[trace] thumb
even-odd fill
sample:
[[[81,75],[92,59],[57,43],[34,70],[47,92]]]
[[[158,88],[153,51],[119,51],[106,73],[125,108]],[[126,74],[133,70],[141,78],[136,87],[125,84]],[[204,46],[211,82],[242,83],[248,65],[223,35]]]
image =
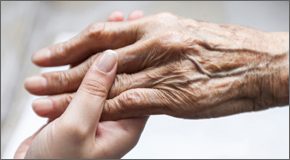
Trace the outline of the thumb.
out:
[[[96,129],[98,123],[102,112],[104,103],[107,97],[109,91],[115,78],[117,66],[117,53],[111,50],[107,50],[101,55],[96,59],[85,76],[79,88],[71,102],[68,107],[64,113],[61,117],[62,120],[69,123],[76,127],[81,127],[87,131],[92,129]]]

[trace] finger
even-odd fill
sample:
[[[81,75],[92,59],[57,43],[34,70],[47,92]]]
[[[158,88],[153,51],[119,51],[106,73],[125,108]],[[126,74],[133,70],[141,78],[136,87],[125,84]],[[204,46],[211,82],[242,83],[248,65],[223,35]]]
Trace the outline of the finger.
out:
[[[61,71],[44,73],[40,75],[29,77],[25,80],[24,85],[25,87],[30,93],[38,95],[48,95],[62,93],[68,92],[72,92],[76,91],[81,82],[81,78],[83,78],[85,74],[85,71],[81,72],[79,72],[75,71],[75,68],[65,71]]]
[[[95,61],[87,73],[82,82],[79,88],[67,109],[61,117],[61,121],[69,125],[77,126],[81,132],[92,133],[91,131],[93,130],[95,131],[103,109],[103,105],[105,102],[108,93],[114,80],[116,72],[117,62],[117,55],[113,50],[108,50],[99,58]]]
[[[44,125],[40,128],[32,135],[24,140],[19,146],[16,151],[14,157],[14,159],[24,159],[30,146],[31,145],[33,140],[35,137],[47,124]]]
[[[141,10],[137,10],[133,11],[133,12],[129,14],[128,19],[129,20],[135,20],[143,17],[144,15],[143,11]]]
[[[70,103],[74,96],[74,94],[72,93],[67,93],[69,94],[64,94],[46,97],[47,98],[40,98],[33,101],[32,105],[34,112],[38,115],[42,117],[47,117],[53,119],[54,119],[60,116],[65,110]]]
[[[71,92],[75,92],[79,86],[81,82],[87,71],[92,64],[95,59],[98,58],[99,54],[93,57],[88,59],[83,63],[75,67],[65,71],[61,71],[44,73],[40,75],[29,77],[25,79],[24,86],[26,90],[33,94],[40,95],[48,95],[66,93]]]
[[[33,55],[32,60],[34,63],[40,66],[55,66],[62,65],[73,64],[77,63],[98,52],[107,49],[114,49],[118,48],[134,43],[136,39],[136,23],[126,22],[104,22],[102,23],[96,23],[89,26],[83,31],[79,34],[71,39],[65,42],[56,44],[49,47],[44,48],[38,51]]]
[[[44,117],[55,118],[60,116],[65,110],[70,103],[75,94],[72,93],[69,93],[65,94],[49,96],[45,98],[40,98],[33,101],[32,106],[35,113],[40,116]],[[153,86],[152,79],[147,75],[150,75],[150,71],[142,71],[135,74],[122,74],[116,75],[116,77],[113,85],[109,93],[109,98],[112,98],[118,95],[122,92],[133,88],[148,88],[152,86]]]
[[[31,136],[29,137],[23,141],[17,149],[14,156],[14,159],[24,159],[27,152],[32,142],[33,138],[33,136]]]
[[[140,88],[136,88],[138,89],[132,89],[121,93],[121,94],[114,98],[106,101],[101,119],[104,120],[116,120],[128,118],[140,117],[155,114],[168,114],[168,112],[166,106],[169,106],[170,102],[168,101],[167,96],[163,91],[156,89]]]
[[[119,11],[114,11],[114,13],[113,11],[109,17],[108,16],[108,21],[111,22],[117,22],[125,20],[124,19],[123,13]],[[80,63],[77,62],[75,63],[71,63],[70,66],[72,68],[78,65]],[[80,60],[79,62],[81,62]]]
[[[170,106],[177,104],[179,104],[174,102],[174,98],[170,98],[170,94],[168,92],[167,94],[157,89],[132,89],[124,92],[118,96],[112,99],[106,101],[101,120],[116,120],[128,118],[138,117],[151,115],[158,114],[163,114],[170,115],[176,117],[188,118],[193,119],[197,119],[212,118],[226,116],[255,110],[253,100],[245,98],[230,100],[221,104],[214,106],[203,107],[203,108],[198,110],[194,108],[186,112],[180,109],[170,110]]]
[[[156,52],[159,48],[158,44],[154,42],[154,40],[149,39],[147,40],[141,40],[137,42],[132,45],[122,48],[119,49],[118,52],[119,57],[118,62],[118,73],[134,73],[144,69],[153,65],[154,63],[154,54],[158,54]]]
[[[136,88],[154,88],[158,90],[156,91],[162,91],[163,88],[164,90],[164,85],[160,85],[160,84],[164,84],[169,79],[159,78],[162,77],[167,77],[171,75],[173,69],[177,69],[174,65],[174,64],[169,63],[169,64],[161,66],[157,68],[152,67],[134,74],[118,74],[115,79],[114,83],[111,89],[110,90],[108,98],[113,98],[117,96],[123,92]],[[51,96],[48,98],[53,101],[54,107],[52,107],[56,110],[57,114],[56,115],[60,115],[65,109],[70,102],[72,95],[67,95],[68,97],[66,97],[65,95]],[[192,77],[196,79],[207,78],[202,75],[199,75],[201,76],[196,75],[196,76]],[[50,115],[54,115],[56,114],[55,113],[51,111],[51,112],[44,116],[49,117]],[[166,99],[167,94],[164,94],[163,98]],[[194,69],[187,65],[188,69],[193,70],[191,69]],[[39,105],[40,108],[43,105]],[[183,67],[183,69],[187,69],[185,68]],[[177,98],[172,98],[175,99]]]
[[[30,93],[38,95],[47,95],[58,94],[76,91],[82,80],[86,72],[92,64],[97,57],[98,59],[99,53],[86,60],[86,61],[79,65],[66,71],[53,72],[45,73],[39,76],[27,78],[25,81],[25,87]],[[143,69],[147,66],[150,66],[148,62],[151,56],[148,50],[151,50],[145,46],[151,46],[152,41],[146,41],[142,42],[140,41],[135,44],[124,47],[115,51],[118,53],[118,73],[133,73],[139,71]]]
[[[158,72],[158,69],[153,70],[147,70],[138,72],[134,74],[117,74],[112,87],[110,90],[108,98],[112,98],[118,95],[122,92],[130,89],[137,88],[149,88],[153,86],[153,82],[152,78],[157,76],[158,75],[162,75],[162,73]],[[73,93],[69,93],[65,94],[49,96],[45,98],[40,98],[33,101],[32,106],[36,114],[43,117],[47,117],[54,118],[60,116],[65,110],[70,103],[74,95]]]
[[[123,21],[124,20],[124,16],[123,12],[117,11],[113,11],[115,12],[112,12],[108,18],[108,21],[112,22],[113,21]]]

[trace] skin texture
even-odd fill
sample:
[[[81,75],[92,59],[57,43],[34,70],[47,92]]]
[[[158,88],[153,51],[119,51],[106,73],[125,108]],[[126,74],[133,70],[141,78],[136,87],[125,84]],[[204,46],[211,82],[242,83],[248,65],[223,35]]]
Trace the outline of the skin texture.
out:
[[[37,95],[51,95],[46,99],[50,101],[50,106],[36,101],[33,106],[36,112],[41,116],[56,117],[62,113],[70,102],[74,94],[90,65],[100,55],[101,51],[108,48],[115,49],[118,53],[118,73],[103,110],[102,120],[111,120],[155,114],[164,114],[184,118],[209,118],[265,109],[271,107],[289,104],[288,82],[289,76],[289,33],[265,32],[241,26],[225,24],[216,24],[178,17],[169,13],[162,13],[128,22],[117,22],[96,23],[91,25],[78,35],[69,41],[42,49],[33,56],[33,63],[42,66],[55,66],[69,64],[76,66],[67,71],[61,72],[44,73],[40,77],[28,79],[25,84],[27,91]],[[45,112],[39,112],[40,108],[46,108]]]
[[[135,146],[140,136],[148,117],[143,117],[114,121],[107,121],[99,122],[105,101],[116,74],[117,63],[117,55],[114,53],[110,63],[103,58],[97,58],[87,73],[69,107],[61,116],[55,119],[50,119],[48,123],[42,127],[34,134],[23,141],[18,148],[14,157],[18,159],[23,158],[74,158],[120,158]],[[120,18],[118,12],[114,12],[110,15],[111,21],[115,21],[114,17]],[[104,67],[104,64],[111,64],[108,71],[106,72],[99,70]],[[99,66],[102,61],[103,63],[102,67]],[[129,15],[134,15],[134,12]]]
[[[137,142],[144,127],[147,118],[140,118],[112,121],[99,122],[100,118],[107,95],[115,77],[117,65],[117,54],[111,51],[106,52],[93,63],[83,80],[75,96],[64,113],[58,118],[47,124],[34,135],[23,142],[16,153],[15,158],[23,158],[24,154],[26,158],[67,158],[71,157],[86,158],[120,158],[136,145]]]

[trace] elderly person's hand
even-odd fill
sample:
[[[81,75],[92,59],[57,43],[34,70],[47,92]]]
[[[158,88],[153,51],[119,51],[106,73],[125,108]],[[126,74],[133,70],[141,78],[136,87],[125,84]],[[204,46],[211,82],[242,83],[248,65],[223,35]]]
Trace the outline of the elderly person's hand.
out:
[[[107,96],[115,77],[117,65],[117,56],[115,52],[109,50],[96,59],[88,71],[74,97],[65,112],[60,117],[49,123],[39,131],[31,137],[25,140],[20,146],[15,154],[15,158],[62,158],[66,157],[91,158],[120,158],[128,152],[137,142],[145,124],[147,118],[140,118],[115,121],[109,121],[99,122],[100,118]]]
[[[289,51],[289,33],[282,33],[264,32],[235,25],[216,24],[182,18],[168,13],[163,13],[128,22],[112,22],[96,23],[91,25],[77,36],[68,41],[45,48],[37,52],[33,57],[33,63],[42,66],[54,66],[70,64],[76,66],[66,71],[47,73],[26,80],[26,89],[36,95],[52,95],[44,99],[34,101],[34,107],[36,111],[46,107],[45,113],[38,113],[44,116],[57,116],[61,114],[69,103],[92,62],[99,56],[98,52],[108,48],[116,49],[119,55],[118,64],[118,74],[109,94],[110,99],[105,101],[102,119],[116,119],[153,114],[166,114],[178,117],[189,118],[200,118],[217,117],[241,112],[259,110],[278,105],[284,105],[289,103],[288,95],[289,63],[288,59]]]

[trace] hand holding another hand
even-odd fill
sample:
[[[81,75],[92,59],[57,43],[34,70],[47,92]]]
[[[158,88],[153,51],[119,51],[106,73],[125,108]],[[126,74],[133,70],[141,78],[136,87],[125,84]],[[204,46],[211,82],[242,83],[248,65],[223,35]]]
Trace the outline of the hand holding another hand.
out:
[[[97,58],[88,71],[74,97],[65,112],[60,117],[49,123],[32,136],[24,141],[20,146],[15,154],[15,158],[42,158],[62,158],[66,157],[93,158],[120,158],[136,145],[145,124],[147,118],[125,119],[127,120],[111,121],[99,122],[100,118],[107,95],[115,77],[117,64],[117,56],[115,52],[111,51],[107,51],[102,56]]]
[[[116,53],[112,51],[106,51],[102,57],[97,59],[88,71],[80,86],[77,93],[66,112],[59,117],[55,117],[49,120],[49,123],[40,128],[36,133],[24,140],[18,148],[15,154],[14,158],[63,158],[67,157],[92,158],[120,158],[135,146],[140,136],[148,117],[143,117],[114,121],[99,122],[100,116],[102,112],[104,103],[103,103],[106,98],[113,81],[116,73],[117,59]],[[123,15],[119,12],[113,12],[109,18],[109,21],[119,21],[123,20]],[[143,15],[141,11],[134,11],[129,16],[128,20],[132,20]]]
[[[288,104],[289,54],[289,38],[288,33],[270,33],[233,25],[223,25],[185,19],[168,13],[159,14],[142,18],[142,13],[137,13],[130,16],[130,22],[109,22],[93,24],[71,40],[42,49],[34,55],[33,62],[41,66],[54,66],[70,64],[72,68],[67,71],[44,73],[39,76],[30,78],[25,83],[27,90],[34,94],[41,95],[50,95],[46,98],[34,101],[33,107],[39,115],[49,117],[51,121],[31,137],[24,141],[14,157],[43,158],[71,157],[94,158],[120,158],[136,144],[144,126],[147,118],[122,119],[154,114],[165,114],[177,117],[188,118],[207,118],[224,116],[242,112],[260,110],[270,107]],[[109,21],[123,21],[122,12],[109,17]],[[108,48],[116,49],[118,57],[110,51],[103,53]],[[99,121],[104,120],[119,120],[117,121]]]

